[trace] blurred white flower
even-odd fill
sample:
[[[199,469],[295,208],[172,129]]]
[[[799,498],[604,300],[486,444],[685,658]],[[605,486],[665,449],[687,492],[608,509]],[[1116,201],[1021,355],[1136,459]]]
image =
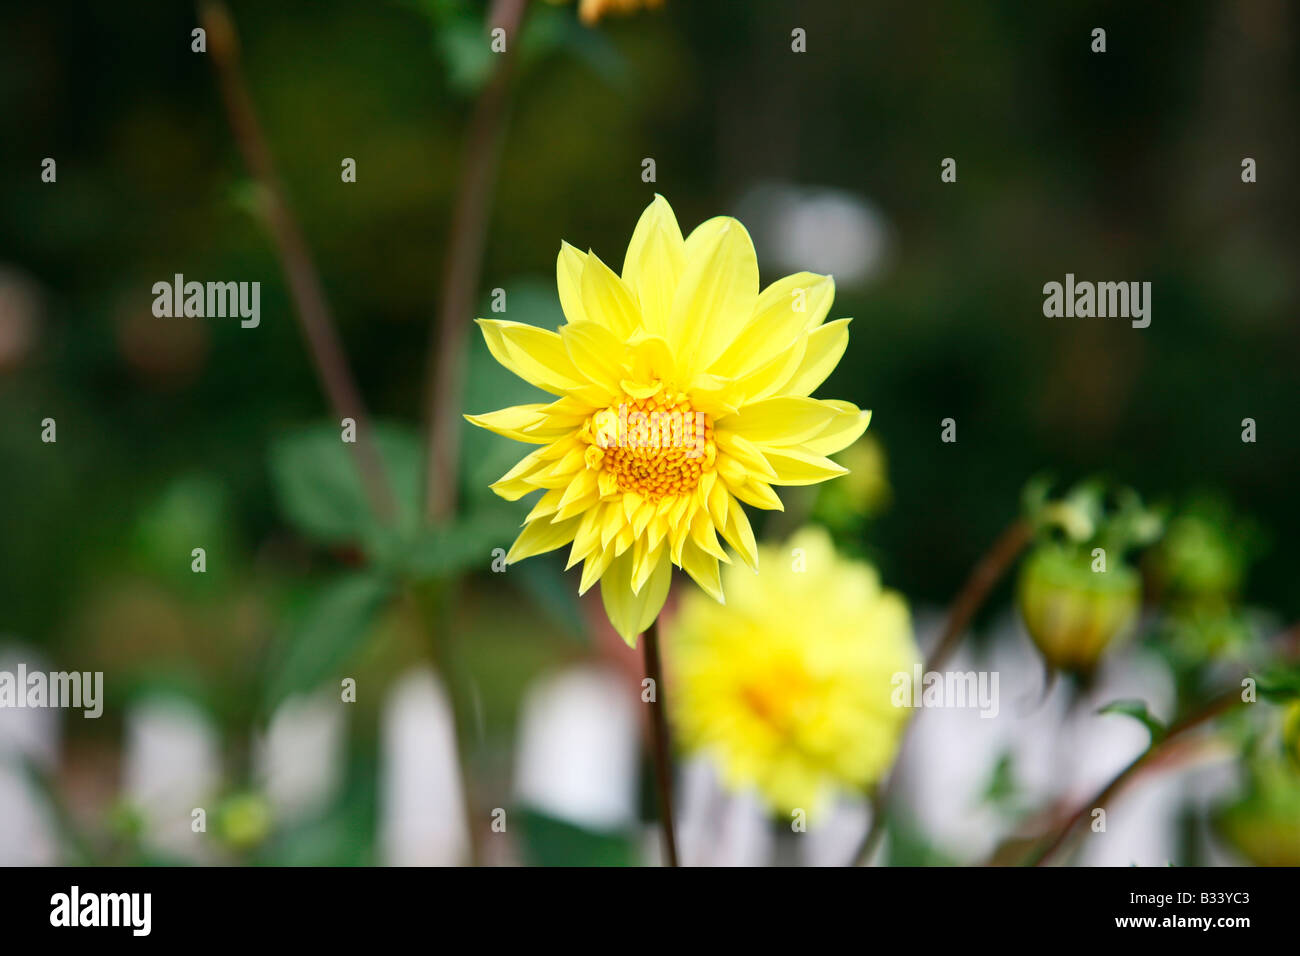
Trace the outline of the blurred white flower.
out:
[[[857,851],[868,831],[872,813],[866,800],[841,796],[829,807],[829,812],[811,820],[807,833],[799,839],[802,862],[807,866],[846,866],[852,864]]]
[[[57,837],[53,819],[43,797],[33,784],[23,762],[30,760],[44,771],[53,772],[58,748],[59,729],[57,711],[47,709],[7,708],[0,708],[0,866],[31,866],[52,865],[58,862]],[[19,660],[25,660],[29,671],[44,670],[44,665],[35,660],[30,653],[12,647],[0,649],[0,670],[15,673]]]
[[[316,694],[291,698],[277,708],[266,733],[257,743],[255,760],[258,778],[278,819],[290,821],[308,816],[323,809],[336,793],[342,778],[345,738],[345,711],[336,694],[327,690]]]
[[[381,805],[379,827],[379,851],[384,864],[398,866],[453,866],[467,862],[469,840],[452,711],[444,686],[431,670],[422,668],[410,672],[397,683],[384,705],[381,732]]]
[[[677,772],[677,835],[682,864],[689,866],[763,866],[771,863],[775,847],[775,837],[767,811],[755,791],[739,793],[722,788],[714,763],[704,757],[697,757],[679,765]]]
[[[639,740],[637,702],[633,689],[610,672],[594,667],[579,667],[538,681],[529,690],[522,704],[515,774],[515,788],[519,801],[547,814],[582,827],[608,831],[627,827],[636,820]]]
[[[123,779],[124,797],[140,815],[143,823],[142,842],[155,849],[190,858],[201,858],[206,850],[204,834],[192,832],[193,810],[204,808],[210,824],[221,779],[218,736],[206,714],[196,705],[180,698],[154,697],[135,704],[126,713]]]
[[[784,273],[804,270],[833,275],[840,289],[864,284],[882,273],[890,243],[890,229],[881,211],[870,201],[847,191],[823,187],[809,187],[783,183],[767,183],[750,190],[738,203],[737,216],[748,225],[761,261]]]

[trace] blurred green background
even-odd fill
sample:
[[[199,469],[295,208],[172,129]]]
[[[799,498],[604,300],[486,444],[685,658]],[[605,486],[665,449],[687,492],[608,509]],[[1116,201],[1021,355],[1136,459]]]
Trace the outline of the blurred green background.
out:
[[[1300,353],[1297,7],[1282,2],[853,4],[831,1],[669,0],[665,9],[582,28],[569,8],[538,5],[529,27],[491,222],[481,291],[507,289],[510,319],[555,325],[554,259],[562,238],[618,265],[637,216],[656,190],[671,200],[683,225],[761,207],[762,186],[831,188],[869,210],[881,252],[864,277],[840,284],[832,316],[855,316],[848,354],[821,392],[875,410],[871,430],[886,449],[893,504],[870,528],[869,550],[887,582],[918,605],[943,605],[1015,509],[1031,474],[1108,474],[1158,502],[1207,491],[1256,521],[1264,542],[1244,598],[1290,622],[1300,615],[1297,382]],[[209,58],[189,51],[195,11],[186,3],[4,5],[0,18],[0,283],[7,306],[0,338],[0,629],[71,667],[112,670],[107,720],[74,725],[76,735],[114,734],[114,697],[152,680],[190,689],[233,730],[257,718],[256,702],[241,692],[264,668],[280,618],[318,578],[357,562],[348,549],[309,546],[286,525],[272,490],[269,449],[304,426],[333,422],[305,354],[273,246],[251,210],[249,180],[226,123]],[[375,417],[401,426],[423,422],[424,375],[464,131],[484,57],[474,27],[437,28],[439,2],[233,2],[249,88],[332,303],[355,372]],[[501,602],[486,585],[487,555],[459,611],[470,669],[485,676],[487,736],[504,752],[519,689],[546,664],[583,653],[565,588],[532,587],[555,612],[539,621],[527,600]],[[154,319],[150,287],[174,275],[262,282],[261,328],[245,331],[235,321]],[[1080,279],[1152,281],[1152,326],[1140,331],[1117,319],[1045,319],[1041,286],[1070,272]],[[394,611],[366,652],[377,675],[391,674],[426,652],[418,629]],[[517,396],[481,362],[468,383],[467,411],[494,409]],[[816,258],[788,262],[755,230],[764,282],[799,268],[827,270]],[[208,542],[208,576],[188,573],[193,540]],[[1107,53],[1088,51],[1092,27],[1107,29]],[[57,419],[58,444],[40,443],[40,421]],[[340,183],[341,158],[357,159],[357,183]],[[791,28],[807,30],[808,53],[790,52]],[[1258,183],[1241,183],[1242,157],[1258,161]],[[39,181],[45,156],[58,160],[57,184]],[[957,159],[958,182],[939,181],[943,158]],[[956,419],[958,442],[940,442],[941,419]],[[1240,441],[1245,417],[1258,422],[1258,442]],[[642,182],[642,158],[656,159],[657,182]]]

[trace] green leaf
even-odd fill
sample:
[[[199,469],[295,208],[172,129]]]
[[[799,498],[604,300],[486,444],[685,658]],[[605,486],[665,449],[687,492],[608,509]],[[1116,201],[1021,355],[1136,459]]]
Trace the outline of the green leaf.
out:
[[[892,813],[886,823],[886,843],[887,865],[912,867],[925,866],[952,866],[957,862],[937,845],[930,842],[930,838],[922,828],[904,814]]]
[[[474,20],[449,20],[435,36],[435,44],[447,67],[449,87],[464,95],[472,94],[482,87],[491,73],[495,55],[490,48],[488,32],[481,22]]]
[[[188,592],[210,591],[223,583],[235,563],[229,495],[223,484],[210,474],[194,474],[171,481],[141,512],[136,521],[132,537],[131,555],[144,572]],[[202,547],[206,554],[206,574],[195,574],[192,570],[192,549]]]
[[[621,52],[605,30],[593,30],[584,25],[567,10],[538,7],[525,22],[523,53],[526,64],[530,67],[556,53],[570,55],[589,69],[600,79],[616,90],[623,91],[630,89],[631,73]]]
[[[507,577],[533,600],[539,609],[566,634],[578,640],[588,640],[588,624],[580,607],[575,578],[566,578],[563,572],[564,562],[551,555],[540,555],[511,566]]]
[[[505,511],[488,507],[443,525],[421,531],[410,548],[404,566],[408,572],[418,578],[444,577],[474,567],[486,569],[492,565],[494,549],[507,550],[519,532],[520,518]]]
[[[371,573],[359,573],[343,577],[321,587],[298,613],[293,616],[279,637],[267,687],[268,710],[291,695],[312,690],[338,671],[368,636],[376,617],[393,591],[392,583],[385,577]]]
[[[637,854],[633,840],[626,834],[600,832],[581,827],[531,808],[522,808],[515,811],[523,837],[522,848],[526,864],[538,866],[631,866],[637,864]]]
[[[324,544],[370,543],[378,533],[379,525],[372,512],[355,459],[356,446],[342,442],[340,429],[332,425],[312,426],[275,441],[270,450],[270,466],[273,489],[284,516],[306,537]],[[420,441],[411,430],[395,426],[376,426],[373,436],[397,502],[397,531],[411,534],[417,526],[423,464]]]
[[[1009,805],[1017,798],[1019,791],[1016,781],[1014,754],[1010,752],[1004,752],[995,764],[983,796],[984,801],[995,806]]]
[[[1256,689],[1259,695],[1265,698],[1277,701],[1285,701],[1300,699],[1300,664],[1282,664],[1273,666],[1255,675]]]
[[[1145,702],[1134,699],[1120,699],[1107,704],[1098,710],[1098,714],[1119,714],[1131,717],[1144,725],[1150,734],[1152,743],[1157,742],[1164,737],[1167,729],[1164,723],[1150,713]]]

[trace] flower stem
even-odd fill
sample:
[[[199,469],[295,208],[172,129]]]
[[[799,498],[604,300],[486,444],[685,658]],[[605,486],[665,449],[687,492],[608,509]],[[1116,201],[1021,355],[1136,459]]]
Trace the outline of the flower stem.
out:
[[[468,843],[468,862],[471,867],[482,865],[483,849],[476,798],[470,775],[467,757],[473,742],[468,730],[474,723],[469,691],[471,681],[463,666],[463,660],[454,647],[453,595],[457,589],[457,581],[451,580],[432,585],[417,602],[425,623],[430,629],[433,662],[447,692],[451,709],[460,784],[460,793]]]
[[[217,0],[202,0],[199,11],[234,137],[250,173],[259,186],[267,223],[296,306],[296,314],[321,385],[337,416],[355,420],[357,441],[350,443],[367,498],[376,516],[387,522],[396,514],[395,499],[373,437],[368,414],[336,331],[324,290],[301,231],[289,207],[242,74],[237,35],[228,8]]]
[[[494,0],[486,21],[489,28],[504,28],[508,44],[504,52],[495,55],[496,67],[477,98],[469,128],[444,265],[436,331],[429,358],[428,428],[425,503],[426,515],[432,523],[448,519],[456,509],[460,427],[460,398],[463,387],[465,342],[482,269],[489,215],[506,124],[520,28],[528,0]]]
[[[1079,824],[1095,809],[1104,808],[1137,773],[1151,763],[1157,755],[1163,751],[1169,743],[1187,732],[1209,721],[1242,702],[1240,692],[1232,690],[1214,699],[1200,710],[1181,720],[1125,767],[1090,800],[1082,804],[1065,823],[1027,862],[1035,866],[1043,866],[1063,848]]]
[[[651,730],[652,734],[652,748],[655,770],[665,856],[670,867],[679,866],[676,836],[673,814],[672,793],[673,788],[669,733],[664,712],[664,690],[658,636],[658,622],[656,618],[643,635],[642,642],[646,674],[653,682],[654,698],[650,703],[652,710]]]
[[[973,567],[965,583],[951,605],[941,637],[925,662],[924,669],[927,674],[941,667],[956,649],[967,632],[975,615],[1032,539],[1032,527],[1026,520],[1018,519],[1009,525]],[[854,866],[863,866],[872,857],[884,833],[889,805],[898,775],[894,772],[872,801],[873,811],[870,827],[854,859]],[[904,744],[911,727],[911,722],[904,732]]]

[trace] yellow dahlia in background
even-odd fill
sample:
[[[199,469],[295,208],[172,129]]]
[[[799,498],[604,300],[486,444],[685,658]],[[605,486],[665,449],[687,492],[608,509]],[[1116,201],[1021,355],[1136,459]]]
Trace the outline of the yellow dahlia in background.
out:
[[[892,763],[910,710],[893,705],[896,673],[912,674],[921,659],[913,640],[908,606],[898,593],[884,590],[873,567],[837,556],[825,530],[810,527],[796,534],[783,548],[761,547],[762,569],[757,576],[733,566],[724,574],[729,602],[724,606],[691,592],[685,599],[666,636],[669,671],[675,679],[668,705],[681,746],[713,756],[727,785],[736,789],[755,788],[773,809],[784,813],[799,807],[811,813],[838,788],[860,791],[879,780]]]
[[[583,22],[590,25],[596,23],[609,12],[626,13],[632,12],[643,7],[650,8],[657,8],[662,6],[663,0],[579,0],[579,15]],[[567,0],[550,0],[554,4],[563,3]]]
[[[567,321],[555,332],[507,320],[478,320],[493,357],[522,378],[557,398],[466,418],[503,436],[539,446],[491,487],[507,501],[542,491],[507,557],[507,563],[569,545],[569,567],[583,563],[580,594],[600,580],[603,602],[612,624],[629,644],[654,620],[666,599],[673,563],[685,570],[710,596],[723,601],[719,562],[731,563],[719,536],[752,568],[759,566],[755,539],[741,502],[765,509],[782,509],[772,486],[814,484],[847,471],[827,458],[860,437],[871,416],[848,402],[809,398],[835,366],[846,348],[848,319],[825,322],[835,292],[831,277],[799,272],[760,290],[757,260],[749,235],[737,220],[722,216],[703,223],[684,240],[669,202],[657,195],[636,226],[619,276],[595,255],[562,243],[557,266],[559,296]]]

